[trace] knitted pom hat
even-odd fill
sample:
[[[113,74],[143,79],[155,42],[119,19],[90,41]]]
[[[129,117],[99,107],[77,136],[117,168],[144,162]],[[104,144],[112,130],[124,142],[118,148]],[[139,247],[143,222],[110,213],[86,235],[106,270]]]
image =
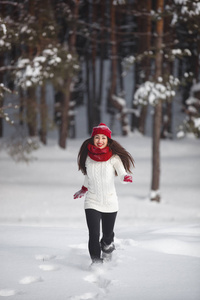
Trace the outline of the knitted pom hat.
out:
[[[111,133],[113,132],[105,125],[107,124],[102,123],[101,122],[98,126],[93,128],[92,137],[98,134],[103,134],[107,136],[109,138],[111,138]]]

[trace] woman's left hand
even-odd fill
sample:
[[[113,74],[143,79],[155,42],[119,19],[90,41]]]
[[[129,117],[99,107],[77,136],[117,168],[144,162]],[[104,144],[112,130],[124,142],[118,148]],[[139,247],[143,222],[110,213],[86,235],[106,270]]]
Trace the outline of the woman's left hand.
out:
[[[130,175],[125,175],[124,178],[124,180],[122,181],[127,182],[132,182],[132,176]]]

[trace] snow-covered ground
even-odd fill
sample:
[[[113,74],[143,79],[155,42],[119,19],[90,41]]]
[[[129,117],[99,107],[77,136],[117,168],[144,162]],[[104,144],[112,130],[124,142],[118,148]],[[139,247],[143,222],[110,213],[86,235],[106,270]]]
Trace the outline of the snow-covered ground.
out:
[[[83,182],[83,176],[77,169],[76,158],[82,139],[69,140],[67,150],[61,150],[52,139],[46,147],[42,147],[33,154],[37,159],[30,164],[16,163],[4,152],[0,152],[0,297],[10,297],[10,299],[38,300],[42,299],[55,300],[81,300],[85,299],[130,300],[200,300],[200,294],[200,153],[200,141],[190,137],[182,140],[170,141],[162,141],[161,146],[162,163],[161,168],[161,189],[162,199],[161,203],[152,203],[147,199],[150,191],[151,169],[151,139],[142,137],[137,133],[130,137],[115,137],[134,157],[136,164],[133,175],[133,184],[122,185],[116,177],[116,185],[119,197],[120,208],[117,219],[115,230],[116,240],[116,249],[110,262],[105,262],[102,267],[91,268],[87,247],[88,236],[83,207],[83,199],[74,200],[72,196],[81,186]]]

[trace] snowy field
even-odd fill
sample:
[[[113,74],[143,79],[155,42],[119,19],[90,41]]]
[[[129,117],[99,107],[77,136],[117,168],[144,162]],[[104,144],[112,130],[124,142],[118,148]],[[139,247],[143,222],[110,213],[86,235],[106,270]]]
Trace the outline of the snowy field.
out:
[[[200,141],[190,137],[182,140],[172,141],[162,141],[161,148],[162,163],[161,168],[161,185],[162,203],[149,202],[148,197],[150,191],[151,171],[151,138],[142,138],[139,134],[135,134],[131,137],[115,137],[134,157],[136,164],[134,171],[132,184],[121,184],[116,177],[116,184],[120,206],[115,229],[115,237],[116,249],[110,262],[105,262],[102,267],[92,268],[87,248],[88,235],[83,208],[83,199],[74,200],[72,196],[81,186],[83,182],[83,176],[77,169],[76,158],[82,139],[74,140],[69,140],[67,150],[60,150],[54,139],[50,141],[47,147],[42,147],[33,154],[37,159],[28,165],[24,163],[17,164],[4,152],[0,152],[0,298],[7,297],[18,300],[77,300],[90,299],[127,300],[200,300],[200,156]]]

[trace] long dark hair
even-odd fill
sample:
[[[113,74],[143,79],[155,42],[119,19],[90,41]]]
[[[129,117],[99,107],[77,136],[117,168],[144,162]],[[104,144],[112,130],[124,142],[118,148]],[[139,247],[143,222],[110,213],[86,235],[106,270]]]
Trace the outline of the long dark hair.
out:
[[[132,173],[131,168],[132,167],[134,167],[134,160],[130,153],[126,151],[126,149],[121,146],[118,142],[112,139],[108,138],[108,145],[114,156],[114,154],[115,154],[119,156],[124,166],[124,167],[127,172]],[[82,144],[78,154],[78,164],[79,170],[80,170],[85,174],[87,173],[85,164],[88,153],[88,149],[87,147],[89,143],[92,144],[94,144],[93,139],[93,137],[91,137],[83,142],[83,144]]]

